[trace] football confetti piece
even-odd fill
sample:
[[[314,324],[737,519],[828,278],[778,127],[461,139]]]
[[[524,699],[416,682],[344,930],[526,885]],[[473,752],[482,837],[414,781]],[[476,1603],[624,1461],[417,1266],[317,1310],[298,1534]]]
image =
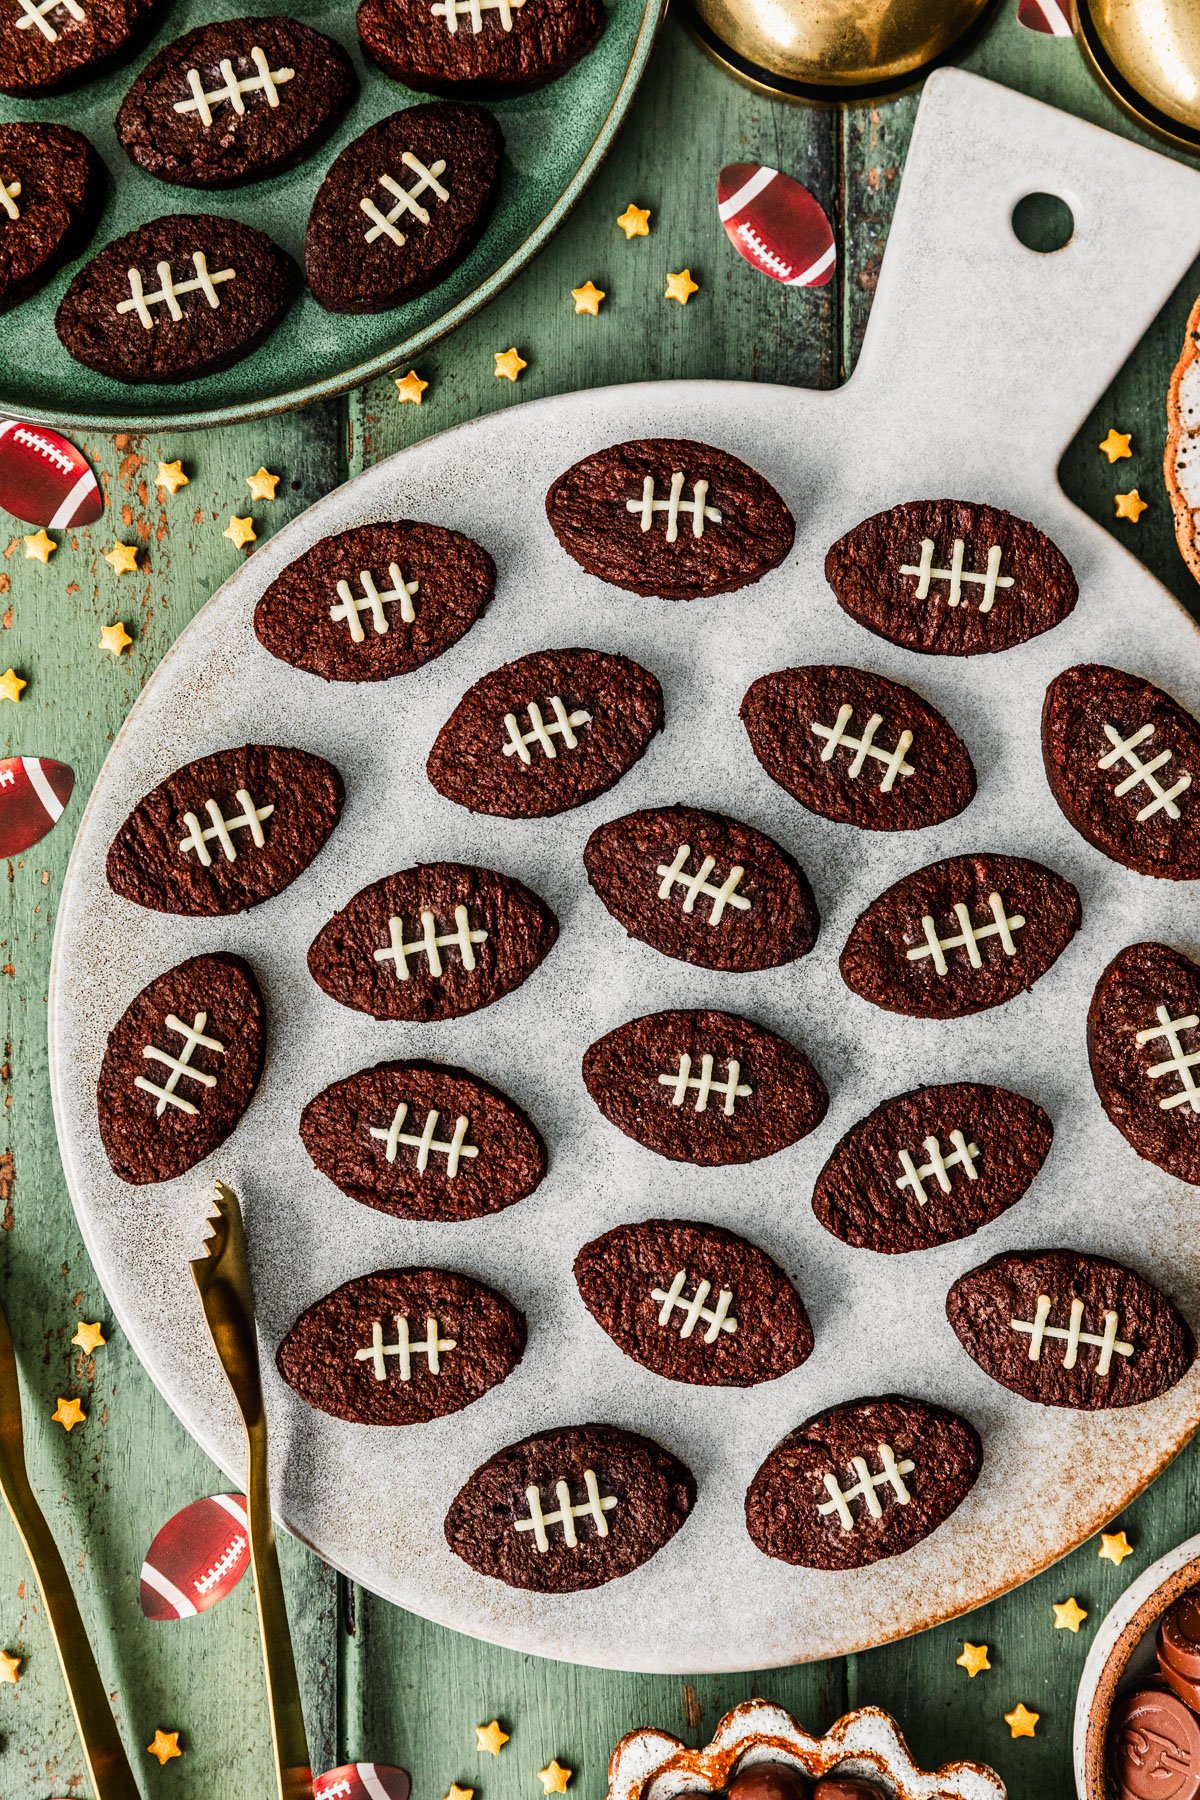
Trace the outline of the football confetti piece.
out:
[[[1072,1596],[1062,1603],[1052,1603],[1055,1621],[1055,1629],[1065,1629],[1077,1635],[1083,1621],[1089,1616],[1087,1610],[1080,1607],[1075,1597]]]
[[[161,1767],[171,1760],[183,1756],[179,1741],[180,1731],[165,1732],[160,1728],[156,1728],[154,1738],[151,1744],[147,1746],[147,1754],[155,1757]]]
[[[10,858],[20,855],[42,839],[59,820],[71,796],[74,782],[73,772],[66,764],[34,757],[14,757],[0,761],[0,858]]]
[[[1133,1553],[1133,1546],[1129,1543],[1125,1531],[1101,1534],[1098,1556],[1100,1560],[1107,1560],[1119,1567],[1124,1559]]]
[[[57,543],[51,538],[43,527],[35,534],[25,535],[24,540],[26,559],[48,564],[51,557],[58,548]]]
[[[692,294],[699,291],[699,284],[692,279],[690,268],[677,273],[668,273],[665,294],[665,299],[673,299],[686,306]]]
[[[222,535],[238,548],[243,548],[257,541],[252,517],[231,515],[229,522]]]
[[[1105,455],[1110,465],[1123,458],[1131,457],[1131,433],[1118,433],[1114,428],[1110,428],[1105,438],[1098,446],[1099,451]]]
[[[1036,1731],[1036,1727],[1041,1715],[1027,1709],[1023,1703],[1018,1703],[1012,1711],[1004,1715],[1005,1723],[1009,1725],[1011,1736],[1014,1740],[1020,1738],[1034,1738]]]
[[[78,1399],[74,1398],[68,1399],[58,1396],[56,1409],[51,1415],[53,1421],[59,1423],[68,1434],[78,1425],[86,1421],[86,1416]]]
[[[138,547],[117,541],[109,551],[103,553],[103,558],[117,575],[138,571]]]
[[[430,384],[413,369],[405,376],[394,379],[400,403],[413,403],[419,406],[423,403],[424,395]]]
[[[504,1744],[510,1741],[510,1735],[503,1731],[497,1720],[493,1719],[489,1724],[475,1726],[477,1748],[480,1753],[488,1753],[498,1756]]]
[[[56,529],[93,523],[103,512],[103,498],[94,475],[82,453],[65,438],[43,426],[16,420],[0,420],[0,506],[26,523]]]
[[[93,1355],[99,1347],[105,1345],[107,1341],[100,1322],[90,1323],[80,1320],[74,1335],[70,1341],[88,1355]]]
[[[982,1644],[977,1645],[964,1641],[962,1654],[956,1659],[956,1665],[965,1669],[969,1678],[973,1679],[978,1673],[992,1669],[989,1658],[989,1646]]]
[[[111,653],[114,657],[119,658],[123,651],[132,644],[133,640],[127,631],[123,621],[118,620],[112,624],[103,627],[100,634],[99,647]]]
[[[197,1499],[174,1514],[156,1533],[141,1569],[139,1597],[143,1614],[153,1621],[166,1622],[193,1617],[217,1604],[232,1591],[250,1566],[249,1530],[244,1497],[237,1493]]]
[[[256,500],[273,501],[276,497],[276,489],[281,477],[271,472],[261,465],[254,474],[245,478],[251,496]]]
[[[571,290],[575,305],[575,314],[587,314],[594,317],[598,316],[601,305],[606,297],[605,291],[598,289],[590,279],[582,286]]]
[[[315,1778],[313,1785],[313,1800],[409,1800],[411,1780],[407,1772],[397,1766],[360,1762],[341,1766]]]
[[[1033,31],[1058,37],[1071,37],[1073,32],[1069,14],[1069,0],[1018,0],[1017,11],[1018,20],[1024,26]]]
[[[0,676],[0,699],[20,703],[22,692],[28,684],[26,680],[18,676],[11,667]]]
[[[630,203],[623,214],[616,219],[617,226],[624,232],[627,242],[636,237],[644,237],[649,235],[651,213],[650,209],[639,208],[636,204]]]
[[[515,382],[521,373],[528,365],[516,348],[512,347],[505,353],[494,353],[496,378],[503,378]]]
[[[1114,496],[1115,506],[1115,517],[1120,520],[1126,520],[1135,524],[1140,520],[1140,516],[1148,507],[1148,503],[1144,501],[1136,487],[1126,493],[1118,493]]]
[[[155,486],[166,489],[172,496],[180,489],[189,484],[190,479],[183,469],[182,461],[178,459],[169,463],[159,461]]]
[[[828,218],[817,200],[801,183],[774,168],[738,162],[722,169],[717,182],[718,213],[729,239],[743,259],[770,278],[794,287],[824,286],[832,278],[836,264],[836,247]]]

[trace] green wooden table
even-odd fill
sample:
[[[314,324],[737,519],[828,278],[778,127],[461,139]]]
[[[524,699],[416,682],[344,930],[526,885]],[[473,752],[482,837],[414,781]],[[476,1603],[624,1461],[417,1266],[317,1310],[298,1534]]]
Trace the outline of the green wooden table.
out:
[[[77,800],[53,835],[6,870],[2,959],[4,1153],[0,1160],[0,1284],[22,1361],[32,1473],[78,1586],[106,1682],[146,1793],[181,1800],[263,1800],[269,1784],[269,1747],[249,1583],[209,1615],[173,1628],[145,1623],[137,1605],[137,1570],[154,1529],[179,1506],[224,1484],[163,1404],[116,1328],[93,1360],[70,1347],[77,1319],[109,1318],[80,1241],[55,1150],[46,1065],[46,987],[55,907],[81,802],[143,680],[242,553],[221,535],[231,513],[253,515],[260,540],[352,473],[425,434],[544,393],[634,379],[711,375],[832,386],[848,375],[861,340],[917,102],[911,95],[868,110],[820,113],[786,107],[730,84],[669,20],[631,117],[606,167],[556,242],[494,305],[421,360],[425,403],[401,405],[389,380],[303,413],[206,435],[87,441],[111,507],[95,529],[64,535],[48,567],[24,559],[19,523],[0,521],[0,661],[29,680],[23,702],[2,712],[8,750],[65,759],[77,771]],[[413,1771],[415,1800],[440,1800],[452,1782],[477,1789],[478,1800],[535,1800],[538,1768],[554,1756],[575,1770],[571,1795],[602,1800],[608,1751],[626,1729],[649,1722],[700,1744],[724,1709],[752,1693],[773,1697],[814,1728],[867,1701],[894,1711],[926,1766],[961,1755],[992,1762],[1017,1800],[1055,1800],[1072,1792],[1069,1746],[1075,1687],[1094,1625],[1139,1570],[1198,1527],[1200,1453],[1186,1452],[1120,1520],[1136,1550],[1120,1569],[1098,1559],[1095,1541],[1047,1574],[963,1622],[842,1662],[695,1681],[605,1674],[493,1649],[415,1619],[361,1592],[290,1541],[282,1552],[315,1767],[361,1758],[400,1763]],[[1196,268],[1082,428],[1062,467],[1067,491],[1126,540],[1195,611],[1200,599],[1175,549],[1161,476],[1165,386],[1200,277]],[[7,1520],[0,1519],[0,1649],[25,1658],[18,1686],[0,1685],[0,1797],[16,1800],[85,1794],[81,1763],[38,1597]],[[819,292],[794,292],[761,278],[731,252],[715,214],[714,175],[729,160],[765,160],[799,175],[829,209],[840,245],[838,278]],[[1133,130],[1089,82],[1073,45],[1021,30],[1006,0],[969,66],[1119,131]],[[1112,523],[1114,492],[1137,484],[1151,505],[1137,527]],[[161,1769],[143,1750],[158,1726],[181,1730],[185,1756]],[[628,244],[613,222],[631,199],[653,210],[652,235]],[[1134,458],[1110,468],[1094,447],[1110,424],[1133,432]],[[513,1737],[498,1759],[476,1752],[473,1726],[497,1715]],[[701,288],[685,309],[663,300],[665,273],[689,265]],[[1077,1636],[1055,1629],[1051,1604],[1074,1593],[1091,1615]],[[101,559],[116,537],[142,546],[138,573],[117,577]],[[191,484],[173,498],[154,490],[156,463],[182,456]],[[251,503],[244,479],[262,463],[283,475],[275,503]],[[990,1645],[992,1669],[971,1681],[955,1663],[965,1637]],[[1002,1716],[1020,1700],[1041,1715],[1035,1739],[1012,1742]],[[568,290],[592,278],[609,296],[598,318],[575,315]],[[494,379],[492,354],[517,344],[529,365],[517,386]],[[122,618],[135,641],[118,663],[98,648],[100,627]],[[88,1419],[68,1436],[49,1418],[59,1395],[81,1397]]]

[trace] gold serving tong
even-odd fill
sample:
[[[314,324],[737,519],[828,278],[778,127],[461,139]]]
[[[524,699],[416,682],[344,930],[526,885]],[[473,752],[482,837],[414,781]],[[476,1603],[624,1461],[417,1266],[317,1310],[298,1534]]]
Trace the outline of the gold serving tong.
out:
[[[242,1215],[237,1197],[225,1184],[217,1182],[204,1255],[190,1264],[216,1352],[240,1410],[247,1448],[246,1494],[251,1552],[276,1768],[278,1800],[312,1800],[313,1780],[272,1520],[269,1486],[267,1424],[263,1402],[252,1289]]]
[[[113,1717],[63,1560],[32,1490],[25,1465],[20,1391],[13,1341],[6,1316],[0,1306],[0,1489],[30,1560],[39,1587],[96,1800],[140,1800],[139,1792]]]

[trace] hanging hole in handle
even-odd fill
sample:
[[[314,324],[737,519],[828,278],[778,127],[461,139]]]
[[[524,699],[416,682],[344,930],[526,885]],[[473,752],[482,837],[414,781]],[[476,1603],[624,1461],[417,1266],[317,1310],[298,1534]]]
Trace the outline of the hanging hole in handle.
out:
[[[1074,219],[1070,207],[1058,196],[1042,192],[1033,192],[1024,196],[1013,208],[1010,223],[1015,236],[1024,247],[1038,254],[1051,254],[1068,246],[1074,232]]]

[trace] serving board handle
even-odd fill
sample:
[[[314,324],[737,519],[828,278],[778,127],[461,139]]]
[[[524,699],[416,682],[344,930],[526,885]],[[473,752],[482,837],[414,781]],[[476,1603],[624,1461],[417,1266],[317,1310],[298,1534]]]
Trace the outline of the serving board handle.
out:
[[[983,484],[1000,456],[1019,459],[1033,480],[1051,478],[1063,449],[1088,408],[1129,354],[1200,250],[1200,174],[1033,99],[963,71],[945,69],[929,78],[920,107],[861,357],[851,383],[861,404],[879,390],[879,427],[895,443],[898,471],[911,462],[917,477],[925,444],[938,444],[943,465],[947,435],[953,436],[964,496],[970,483]],[[1057,195],[1071,208],[1075,231],[1063,249],[1043,255],[1024,247],[1011,228],[1013,207],[1030,192]]]

